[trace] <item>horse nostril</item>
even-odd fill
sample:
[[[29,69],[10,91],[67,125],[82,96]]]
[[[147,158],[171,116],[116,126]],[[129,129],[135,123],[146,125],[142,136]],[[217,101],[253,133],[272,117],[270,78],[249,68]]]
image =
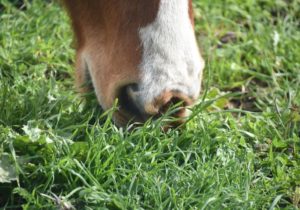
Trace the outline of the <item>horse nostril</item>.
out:
[[[140,111],[137,105],[136,100],[132,93],[138,91],[138,85],[136,84],[131,84],[123,87],[119,90],[118,99],[119,100],[120,112],[121,113],[129,120],[137,121],[142,122],[143,120],[143,116]]]
[[[166,91],[164,92],[149,103],[143,104],[141,100],[141,93],[139,89],[137,84],[131,84],[123,87],[119,90],[118,94],[119,104],[120,108],[117,115],[119,121],[126,122],[121,124],[126,124],[129,122],[143,122],[149,118],[152,117],[156,119],[160,117],[166,113],[170,114],[169,116],[176,118],[175,122],[170,123],[172,127],[177,126],[183,123],[186,116],[186,107],[191,105],[195,101],[190,97],[178,91]],[[174,108],[172,110],[169,108]]]
[[[186,116],[186,107],[192,104],[193,103],[193,99],[178,91],[166,91],[154,100],[152,104],[147,104],[145,107],[145,111],[150,115],[154,115],[155,117],[159,117],[164,114],[167,113],[170,108],[174,108],[174,110],[170,113],[172,117],[181,118],[180,121],[182,121],[182,118]]]
[[[159,114],[163,114],[167,112],[171,108],[175,108],[176,110],[174,114],[173,112],[173,116],[178,117],[176,116],[180,117],[181,112],[182,113],[184,114],[185,108],[185,102],[181,99],[177,97],[174,97],[172,98],[165,104],[161,106],[159,110]]]

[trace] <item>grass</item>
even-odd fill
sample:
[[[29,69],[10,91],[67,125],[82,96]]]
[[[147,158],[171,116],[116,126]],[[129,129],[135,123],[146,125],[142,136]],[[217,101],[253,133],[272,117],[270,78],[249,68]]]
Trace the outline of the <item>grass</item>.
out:
[[[29,1],[22,7],[15,2],[7,0],[0,0],[0,208],[5,209],[195,209],[299,209],[300,205],[300,9],[300,0],[228,0],[194,1],[197,35],[206,63],[203,93],[184,129],[161,132],[160,127],[168,119],[164,117],[154,122],[147,122],[144,126],[132,130],[115,128],[111,119],[112,109],[104,114],[94,101],[87,103],[80,99],[74,90],[72,34],[65,13],[57,4],[41,0]]]

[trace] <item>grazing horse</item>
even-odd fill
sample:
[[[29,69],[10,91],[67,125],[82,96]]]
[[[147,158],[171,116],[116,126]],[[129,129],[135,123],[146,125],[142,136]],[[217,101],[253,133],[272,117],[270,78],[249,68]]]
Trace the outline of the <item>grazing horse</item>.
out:
[[[186,108],[194,103],[199,95],[204,64],[198,48],[194,32],[194,20],[192,6],[192,0],[62,0],[72,21],[77,44],[76,67],[76,84],[82,93],[92,88],[86,85],[90,79],[99,102],[103,109],[107,110],[113,106],[115,99],[119,100],[119,109],[114,115],[114,120],[118,126],[125,126],[130,120],[142,122],[150,117],[159,115],[167,110],[172,104],[181,102],[181,108],[174,116],[183,119],[186,114]]]

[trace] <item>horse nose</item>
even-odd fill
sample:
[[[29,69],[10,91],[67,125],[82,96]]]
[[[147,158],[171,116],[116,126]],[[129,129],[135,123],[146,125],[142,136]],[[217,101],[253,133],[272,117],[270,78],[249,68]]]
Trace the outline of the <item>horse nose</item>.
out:
[[[170,108],[175,107],[174,111],[170,112],[171,116],[176,118],[174,125],[178,125],[184,122],[184,119],[187,115],[187,107],[192,105],[195,100],[179,90],[166,90],[153,99],[144,100],[143,91],[140,91],[137,84],[132,84],[125,87],[120,91],[119,98],[120,109],[121,115],[125,116],[129,120],[143,122],[151,117],[157,118],[168,112]]]
[[[162,114],[166,113],[169,109],[170,108],[176,105],[179,106],[180,111],[176,113],[175,117],[184,117],[185,108],[193,103],[192,99],[181,92],[177,90],[173,90],[169,91],[165,91],[149,103],[145,104],[144,109],[145,113],[152,115]]]
[[[146,114],[153,116],[158,116],[158,117],[166,113],[167,113],[170,108],[175,107],[174,112],[171,113],[171,116],[177,118],[177,123],[181,123],[184,122],[184,116],[185,118],[187,114],[187,107],[192,105],[195,101],[190,97],[183,93],[177,90],[167,90],[169,91],[165,91],[153,100],[150,102],[145,104],[144,106],[144,110]]]

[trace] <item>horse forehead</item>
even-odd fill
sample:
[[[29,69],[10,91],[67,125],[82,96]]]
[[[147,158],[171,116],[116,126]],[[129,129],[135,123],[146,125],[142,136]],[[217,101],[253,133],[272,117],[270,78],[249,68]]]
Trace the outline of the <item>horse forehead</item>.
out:
[[[141,2],[139,2],[139,10],[140,10],[139,14],[140,18],[144,19],[144,24],[142,25],[146,25],[155,21],[156,20],[158,15],[163,16],[169,16],[173,14],[176,15],[176,13],[186,10],[188,11],[189,17],[192,24],[193,26],[194,22],[192,0],[137,0]],[[181,8],[181,11],[177,10]]]
[[[163,16],[181,15],[179,13],[188,11],[189,16],[192,23],[193,24],[192,0],[108,0],[103,1],[105,6],[101,9],[103,16],[107,19],[114,19],[110,22],[120,23],[122,25],[126,26],[130,25],[134,27],[144,27],[149,24],[154,23],[158,15]],[[111,23],[110,27],[115,27],[115,25]],[[128,31],[125,26],[124,32]]]

